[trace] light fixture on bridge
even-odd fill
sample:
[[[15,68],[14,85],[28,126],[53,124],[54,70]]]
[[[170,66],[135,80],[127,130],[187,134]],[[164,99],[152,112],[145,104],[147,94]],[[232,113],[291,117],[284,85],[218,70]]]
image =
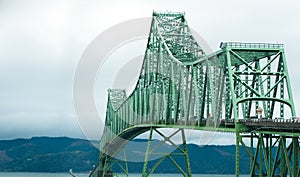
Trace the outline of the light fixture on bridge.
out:
[[[256,109],[256,113],[258,117],[258,118],[262,118],[263,108],[259,107]]]

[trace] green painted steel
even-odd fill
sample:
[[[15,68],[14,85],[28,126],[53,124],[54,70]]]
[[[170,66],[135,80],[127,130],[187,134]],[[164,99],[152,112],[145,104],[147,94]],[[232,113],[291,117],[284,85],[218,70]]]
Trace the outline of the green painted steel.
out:
[[[186,163],[186,172],[172,158],[170,154],[162,157],[171,159],[176,168],[185,176],[191,176],[191,172],[183,129],[205,130],[209,131],[232,132],[236,134],[236,176],[239,176],[239,158],[240,146],[248,152],[251,162],[251,176],[299,176],[299,149],[300,121],[296,114],[283,44],[222,42],[219,50],[207,56],[194,38],[187,24],[184,13],[160,13],[154,12],[152,20],[148,42],[138,82],[133,92],[128,95],[125,90],[109,89],[104,132],[100,144],[101,151],[98,164],[90,175],[91,177],[112,175],[111,168],[115,157],[130,140],[142,133],[150,131],[149,141],[143,171],[143,176],[148,176],[156,169],[163,159],[151,169],[148,169],[148,157],[151,153],[150,148],[152,133],[160,128],[176,128],[181,131],[184,148],[180,149],[184,155]],[[247,147],[244,138],[248,138],[251,147]]]
[[[177,129],[175,132],[168,136],[166,136],[161,132],[157,129],[151,127],[148,142],[147,148],[145,156],[145,160],[143,169],[142,173],[142,177],[147,177],[154,172],[157,168],[165,159],[169,159],[183,176],[187,177],[191,177],[192,175],[189,159],[185,136],[184,129]],[[162,143],[155,146],[156,147],[151,147],[150,145],[153,139],[152,140],[153,134],[155,132],[163,138],[165,142],[169,143],[174,146],[177,151],[178,149],[178,152],[167,152],[169,153],[163,152],[156,152],[156,148],[157,150],[162,144]],[[149,168],[148,162],[150,154],[151,156],[152,154],[159,155],[161,156],[153,166]],[[177,134],[181,134],[183,148],[180,147],[174,143],[171,139],[172,137],[176,135]],[[185,161],[185,168],[182,168],[174,158],[172,158],[176,156],[183,156]]]
[[[260,133],[255,133],[254,136],[245,135],[241,135],[238,140],[239,142],[238,144],[242,146],[251,159],[250,170],[250,176],[267,176],[265,177],[273,176],[299,176],[299,136],[288,136],[276,135]],[[252,147],[247,147],[246,144],[247,140],[249,142],[253,138],[257,140],[257,144],[255,152]]]

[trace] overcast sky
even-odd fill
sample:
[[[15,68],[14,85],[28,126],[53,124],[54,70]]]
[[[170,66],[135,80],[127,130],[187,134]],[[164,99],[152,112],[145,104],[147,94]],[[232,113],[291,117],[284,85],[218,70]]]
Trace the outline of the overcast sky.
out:
[[[218,50],[220,41],[260,42],[281,43],[285,44],[285,48],[296,108],[299,116],[300,93],[298,91],[300,87],[299,52],[300,31],[299,10],[300,4],[297,0],[291,1],[275,0],[265,1],[253,0],[249,1],[231,0],[224,1],[214,0],[205,1],[197,0],[182,1],[176,0],[168,1],[150,0],[90,1],[48,0],[0,0],[0,7],[0,139],[9,139],[22,137],[43,136],[66,136],[84,138],[85,136],[81,131],[74,111],[72,94],[74,74],[81,56],[89,44],[102,32],[110,27],[123,21],[141,17],[151,17],[153,10],[162,11],[185,11],[189,26],[204,38],[213,50]],[[103,95],[96,93],[100,97],[96,99],[100,117],[104,118],[104,112],[106,105]],[[147,41],[143,39],[137,42],[141,45],[131,50],[139,50],[130,58],[142,54]],[[105,93],[106,87],[98,83],[99,92]],[[99,138],[99,133],[95,132],[94,139]]]

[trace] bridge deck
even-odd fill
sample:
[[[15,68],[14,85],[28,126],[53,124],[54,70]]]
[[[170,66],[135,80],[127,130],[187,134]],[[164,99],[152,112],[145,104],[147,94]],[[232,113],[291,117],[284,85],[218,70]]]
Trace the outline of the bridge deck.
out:
[[[300,121],[295,119],[242,119],[238,120],[237,124],[242,126],[241,132],[246,133],[254,132],[259,131],[265,131],[277,133],[279,132],[283,132],[286,134],[294,134],[296,133],[300,135]],[[183,120],[175,122],[173,121],[170,122],[162,121],[155,122],[151,121],[145,121],[138,125],[132,127],[147,127],[168,128],[180,128],[182,127],[187,129],[204,130],[210,131],[229,132],[236,132],[234,119],[228,120],[223,119],[215,124],[213,120],[207,120],[205,119],[201,121],[194,120],[184,121]]]

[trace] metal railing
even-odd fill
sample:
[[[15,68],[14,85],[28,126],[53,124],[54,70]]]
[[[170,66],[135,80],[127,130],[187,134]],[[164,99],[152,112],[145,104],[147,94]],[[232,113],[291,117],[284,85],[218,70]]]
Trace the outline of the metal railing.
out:
[[[258,48],[262,49],[260,48],[275,49],[279,49],[284,47],[284,45],[282,44],[263,43],[249,43],[233,42],[221,42],[220,47],[221,48],[227,47],[234,48]]]

